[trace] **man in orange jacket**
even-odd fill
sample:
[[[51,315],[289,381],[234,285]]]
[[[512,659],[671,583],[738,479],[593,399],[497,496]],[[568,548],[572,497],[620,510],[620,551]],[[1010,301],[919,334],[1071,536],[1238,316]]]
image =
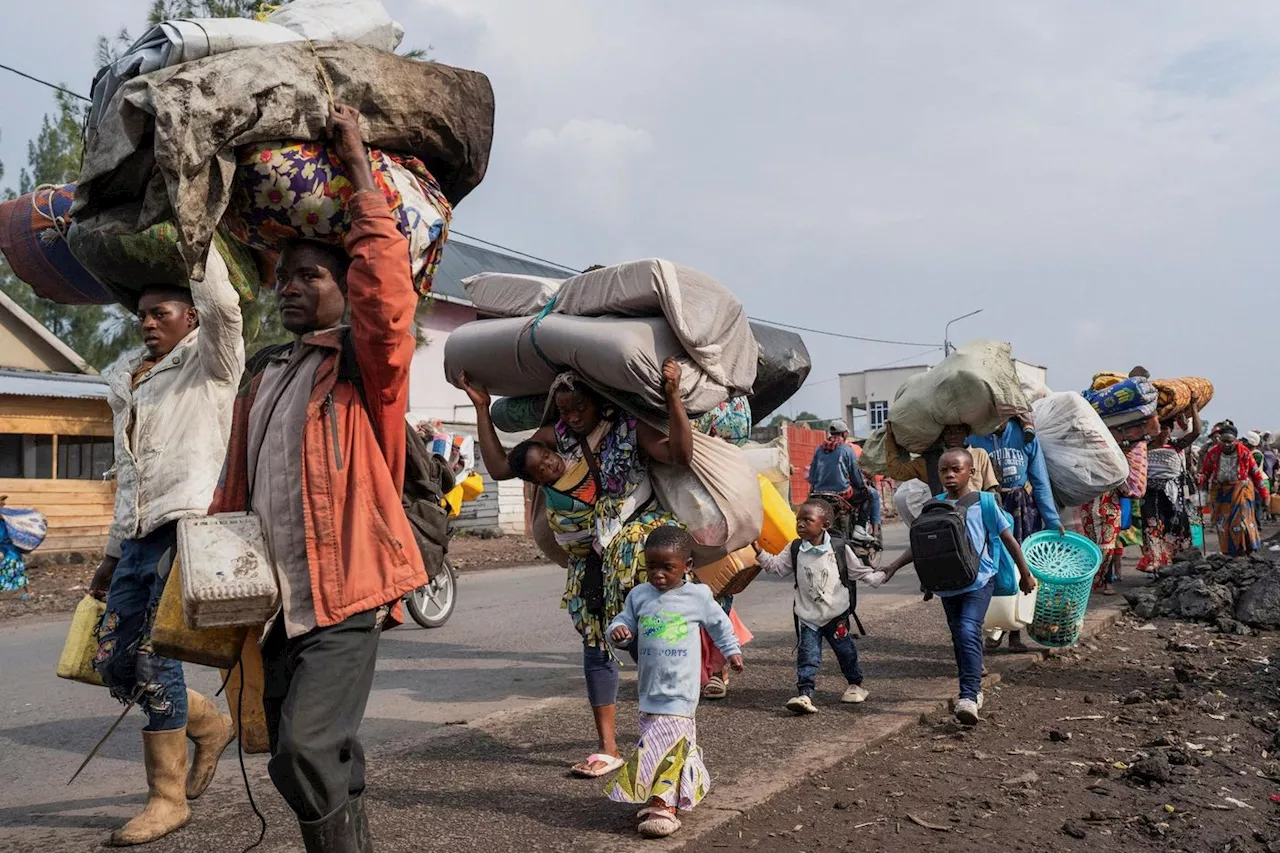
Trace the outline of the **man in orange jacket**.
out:
[[[413,289],[408,248],[374,179],[354,108],[337,105],[331,118],[331,150],[342,161],[355,192],[348,202],[352,222],[344,250],[310,241],[295,241],[284,250],[277,271],[281,322],[298,337],[293,343],[258,353],[248,366],[234,412],[227,464],[211,512],[254,510],[260,518],[281,592],[282,610],[268,626],[263,644],[264,700],[272,756],[268,768],[274,784],[297,815],[307,852],[356,853],[373,850],[363,804],[364,756],[357,734],[372,686],[380,630],[400,617],[399,598],[428,580],[402,503],[409,370],[415,348],[413,327],[417,296]]]

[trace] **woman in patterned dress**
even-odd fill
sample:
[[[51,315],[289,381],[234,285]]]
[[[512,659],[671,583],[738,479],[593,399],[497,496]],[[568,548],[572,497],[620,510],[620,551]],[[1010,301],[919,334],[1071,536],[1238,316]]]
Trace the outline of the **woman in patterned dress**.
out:
[[[1270,499],[1262,474],[1250,451],[1238,442],[1238,429],[1228,420],[1217,427],[1218,443],[1208,449],[1203,460],[1199,482],[1209,493],[1221,553],[1236,556],[1248,555],[1260,549],[1261,541],[1255,509],[1255,498],[1260,495],[1263,501]]]
[[[544,426],[507,456],[490,417],[488,392],[469,383],[464,373],[459,382],[476,407],[479,446],[488,472],[496,481],[519,477],[542,485],[551,529],[568,559],[568,578],[562,602],[583,642],[584,672],[598,735],[598,750],[572,767],[573,774],[590,779],[606,775],[621,767],[615,727],[618,666],[608,645],[605,628],[622,609],[629,590],[646,580],[643,545],[648,533],[657,527],[679,522],[657,502],[649,475],[650,462],[688,467],[692,460],[692,427],[680,395],[680,366],[670,358],[663,365],[663,389],[670,425],[670,436],[601,399],[577,375],[568,372],[556,378],[550,395],[559,416],[555,423]]]

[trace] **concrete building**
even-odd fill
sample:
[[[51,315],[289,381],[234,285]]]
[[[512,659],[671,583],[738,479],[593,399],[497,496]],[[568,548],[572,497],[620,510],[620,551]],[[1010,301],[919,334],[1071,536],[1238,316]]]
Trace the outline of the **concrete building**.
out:
[[[94,550],[103,546],[111,519],[114,499],[114,483],[103,478],[113,464],[112,417],[107,400],[107,385],[83,359],[3,293],[0,293],[0,495],[8,495],[8,506],[39,509],[49,520],[48,537],[39,552]]]
[[[887,422],[890,405],[901,387],[910,377],[930,370],[933,365],[914,365],[898,367],[880,368],[858,372],[839,374],[840,410],[850,427],[854,437],[865,438]],[[1032,383],[1047,384],[1047,368],[1014,359],[1015,367],[1024,384]]]

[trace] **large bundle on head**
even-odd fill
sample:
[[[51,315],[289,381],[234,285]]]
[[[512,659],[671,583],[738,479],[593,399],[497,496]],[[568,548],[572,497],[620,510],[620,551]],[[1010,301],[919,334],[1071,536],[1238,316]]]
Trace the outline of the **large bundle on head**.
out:
[[[189,281],[186,266],[178,250],[176,231],[170,223],[162,223],[137,234],[113,235],[87,231],[70,220],[69,211],[75,191],[75,184],[44,187],[0,205],[0,246],[16,276],[29,284],[40,297],[63,304],[110,304],[118,301],[133,311],[142,288],[151,285],[186,286]],[[254,298],[260,283],[260,267],[251,253],[220,229],[214,234],[214,246],[227,264],[231,284],[244,300]]]
[[[573,370],[596,386],[637,395],[642,403],[661,413],[661,365],[666,358],[675,358],[682,363],[682,395],[687,411],[700,414],[735,396],[751,393],[756,378],[758,349],[741,304],[729,290],[706,274],[664,260],[648,259],[595,270],[563,281],[534,317],[509,317],[466,324],[451,334],[445,346],[445,371],[453,383],[462,371],[494,393],[506,396],[545,395],[558,371]],[[545,280],[487,274],[471,282],[473,296],[484,292],[488,301],[476,306],[484,314],[536,307],[539,299],[510,297],[506,293],[547,292]],[[502,279],[510,279],[510,290],[502,289]]]
[[[1080,394],[1062,392],[1048,395],[1033,405],[1037,436],[1044,455],[1055,500],[1063,506],[1080,506],[1122,484],[1130,473],[1125,455],[1093,406]]]
[[[890,406],[889,419],[893,426],[895,441],[901,448],[920,454],[933,446],[947,425],[967,424],[975,434],[986,435],[1001,429],[1010,417],[1031,410],[1007,342],[979,341],[961,347],[928,372],[913,375],[900,388]]]
[[[1106,385],[1102,388],[1085,392],[1085,398],[1108,426],[1118,427],[1147,420],[1155,416],[1159,403],[1158,391],[1150,380],[1140,377],[1131,377]]]
[[[244,146],[324,140],[332,104],[347,103],[360,108],[362,136],[371,149],[419,159],[449,205],[456,205],[484,177],[492,138],[494,98],[487,77],[436,63],[417,62],[374,48],[343,42],[295,42],[236,50],[135,77],[120,84],[89,134],[73,215],[80,227],[103,233],[135,233],[158,223],[172,220],[183,256],[195,277],[201,276],[204,255],[237,187],[253,180],[239,171]],[[323,225],[325,201],[303,215],[304,224]],[[290,192],[275,184],[267,188],[260,209]],[[419,217],[431,222],[445,213],[429,203]],[[341,190],[329,184],[330,200],[341,197]],[[431,201],[431,183],[417,188]]]
[[[664,430],[666,426],[661,370],[664,359],[675,358],[682,366],[681,395],[686,411],[695,417],[694,459],[689,469],[656,465],[652,473],[655,490],[662,505],[689,527],[699,544],[698,561],[707,561],[749,544],[759,533],[763,515],[758,482],[749,460],[737,446],[746,441],[753,405],[742,398],[756,383],[760,351],[739,300],[726,288],[706,274],[662,260],[651,259],[602,268],[561,281],[486,272],[465,282],[479,312],[500,317],[466,324],[451,333],[445,348],[445,371],[452,382],[464,371],[470,380],[510,399],[497,401],[493,412],[506,428],[534,428],[545,420],[548,392],[557,374],[570,369],[613,403]]]
[[[701,371],[710,370],[711,382],[725,386],[726,397],[744,390],[727,386],[745,384],[753,424],[767,418],[800,389],[812,368],[807,348],[798,334],[752,322],[743,335],[744,310],[731,292],[705,275],[667,262],[648,260],[595,270],[565,280],[503,273],[482,273],[463,281],[469,295],[480,314],[504,318],[532,318],[545,310],[551,315],[664,317],[671,328],[671,337],[659,330],[652,337],[680,347],[655,348],[652,353],[634,348],[635,341],[616,340],[605,356],[629,352],[640,358],[641,365],[628,368],[631,375],[643,378],[652,372],[650,366],[671,355]],[[534,392],[537,399],[498,401],[494,414],[515,430],[534,428],[540,423],[545,393]],[[685,394],[686,407],[695,414],[706,411],[706,402],[722,392],[717,390],[695,397]],[[647,385],[636,404],[662,406]],[[521,356],[519,370],[540,372],[540,368]],[[603,375],[600,384],[629,393]],[[544,331],[537,331],[538,344],[543,345]],[[453,380],[452,365],[445,366]]]

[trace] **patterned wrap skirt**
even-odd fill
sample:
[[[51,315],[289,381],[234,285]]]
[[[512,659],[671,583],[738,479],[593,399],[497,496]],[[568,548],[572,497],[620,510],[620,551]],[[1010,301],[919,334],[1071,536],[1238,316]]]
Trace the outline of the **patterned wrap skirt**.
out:
[[[696,723],[695,718],[641,713],[639,719],[640,737],[636,749],[616,776],[608,792],[610,800],[622,803],[645,804],[657,797],[669,808],[685,811],[691,810],[704,798],[710,788],[710,779],[696,740]]]

